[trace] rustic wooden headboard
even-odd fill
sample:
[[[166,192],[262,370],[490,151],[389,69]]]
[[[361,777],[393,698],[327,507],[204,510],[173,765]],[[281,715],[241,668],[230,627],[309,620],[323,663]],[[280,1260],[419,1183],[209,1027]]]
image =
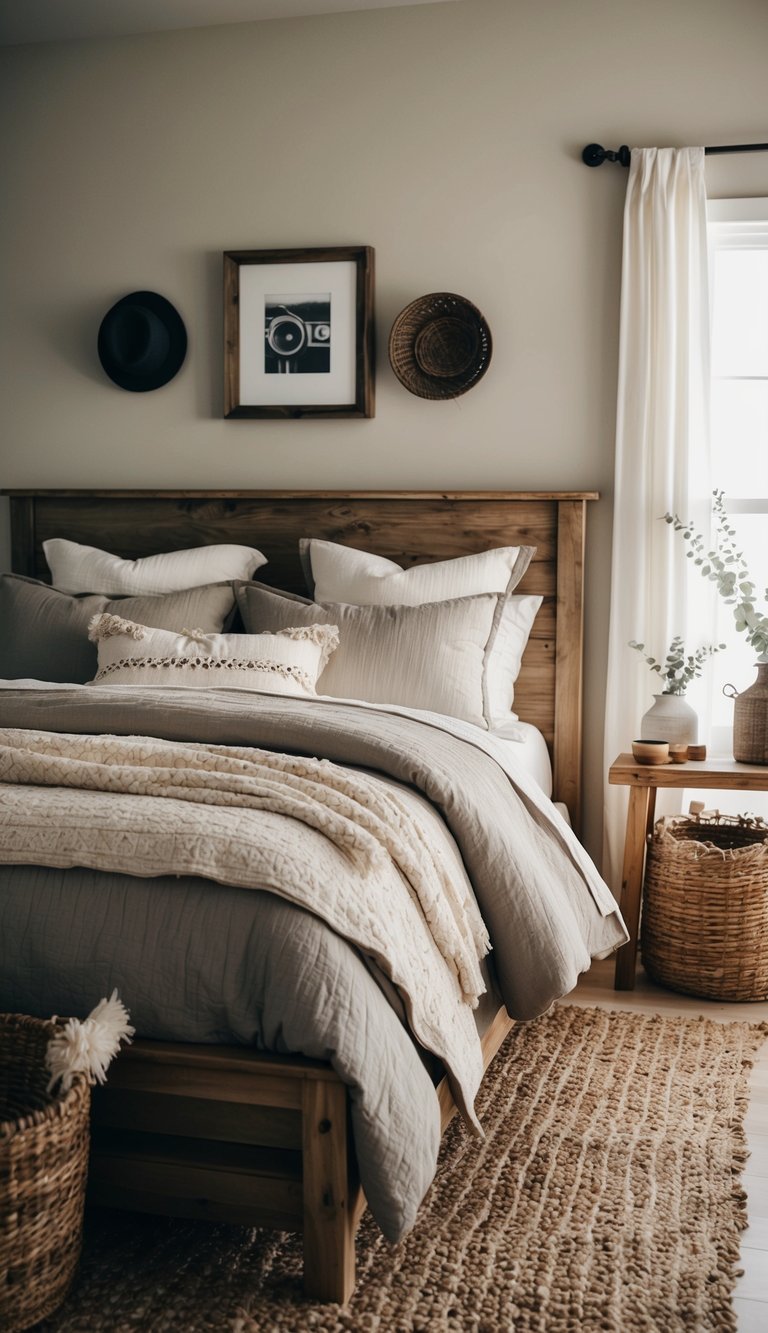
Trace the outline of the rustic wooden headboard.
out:
[[[48,580],[41,542],[56,536],[109,550],[127,559],[222,541],[257,546],[269,559],[258,579],[293,592],[306,593],[298,553],[298,538],[305,536],[328,539],[381,554],[407,566],[517,543],[533,544],[538,550],[518,590],[543,594],[544,603],[536,619],[515,690],[515,708],[521,718],[538,726],[547,740],[553,760],[554,798],[566,803],[577,831],[581,820],[581,756],[583,640],[583,566],[587,501],[599,498],[595,492],[530,492],[79,490],[12,490],[2,492],[10,496],[13,571]]]

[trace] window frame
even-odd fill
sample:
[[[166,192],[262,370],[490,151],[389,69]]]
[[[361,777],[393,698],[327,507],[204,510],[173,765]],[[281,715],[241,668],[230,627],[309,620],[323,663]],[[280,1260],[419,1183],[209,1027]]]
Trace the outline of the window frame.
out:
[[[707,228],[710,263],[710,330],[714,331],[714,300],[715,292],[714,273],[715,257],[718,250],[727,249],[737,250],[756,249],[768,251],[768,197],[709,199],[707,205]],[[768,495],[729,495],[726,488],[726,507],[729,515],[768,515]],[[713,724],[711,734],[712,748],[715,754],[732,750],[732,728]],[[751,572],[758,587],[762,587],[766,571],[756,570]],[[765,808],[759,811],[768,815],[768,799],[762,798],[753,804]],[[768,383],[768,374],[750,377]],[[729,804],[724,792],[721,796],[721,806]],[[715,476],[715,484],[722,484],[721,479]],[[737,379],[739,376],[725,376],[726,379]],[[743,683],[742,687],[751,684],[751,680]]]

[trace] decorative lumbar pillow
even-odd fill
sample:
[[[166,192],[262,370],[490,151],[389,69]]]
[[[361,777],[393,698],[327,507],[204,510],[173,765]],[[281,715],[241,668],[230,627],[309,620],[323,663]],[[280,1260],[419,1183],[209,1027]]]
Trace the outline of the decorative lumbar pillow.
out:
[[[336,697],[361,699],[375,703],[397,704],[458,717],[486,729],[493,720],[499,702],[488,694],[506,687],[486,670],[501,624],[506,594],[488,594],[416,606],[357,606],[349,604],[318,604],[253,583],[236,585],[238,603],[245,626],[251,632],[274,632],[290,625],[332,622],[340,628],[340,646],[318,680],[317,693]],[[509,717],[510,700],[499,710]]]
[[[275,633],[252,635],[228,634],[207,634],[200,630],[183,629],[180,634],[154,629],[128,620],[117,614],[103,613],[92,618],[88,636],[98,647],[98,670],[92,684],[121,684],[201,688],[238,688],[267,693],[298,696],[314,695],[317,678],[339,642],[338,628],[329,624],[287,627]]]
[[[521,580],[536,550],[529,546],[509,546],[451,559],[417,565],[407,569],[386,558],[335,543],[317,539],[301,539],[300,553],[309,591],[318,603],[341,602],[359,605],[419,605],[481,594],[511,592]]]
[[[88,639],[88,626],[94,614],[114,612],[149,626],[179,631],[186,625],[200,626],[206,632],[220,632],[234,609],[234,592],[231,584],[206,586],[163,595],[112,599],[100,594],[70,596],[39,581],[18,575],[0,574],[0,679],[25,678],[55,682],[82,683],[92,679],[97,669],[97,649]]]
[[[166,593],[234,579],[249,579],[267,560],[259,550],[239,545],[216,544],[149,556],[134,560],[125,560],[108,552],[60,538],[43,541],[43,548],[55,588],[71,594],[99,592],[111,596]]]

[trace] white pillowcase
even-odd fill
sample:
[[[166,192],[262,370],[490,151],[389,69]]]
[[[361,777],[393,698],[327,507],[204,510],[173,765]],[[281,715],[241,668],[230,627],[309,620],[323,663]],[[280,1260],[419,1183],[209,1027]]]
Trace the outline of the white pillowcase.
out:
[[[537,548],[528,546],[501,547],[462,557],[415,566],[406,570],[389,559],[319,539],[300,539],[300,551],[305,573],[311,576],[317,603],[346,603],[361,606],[421,605],[489,593],[510,593],[521,580]],[[501,605],[500,616],[486,650],[484,677],[484,716],[491,728],[515,717],[511,711],[514,698],[514,687],[533,622],[544,598],[537,595],[508,595]]]
[[[208,634],[198,630],[175,632],[150,628],[107,612],[92,618],[88,637],[98,645],[98,672],[91,684],[121,684],[201,688],[242,688],[258,692],[296,696],[315,696],[317,679],[339,642],[338,628],[329,624],[285,628],[278,632],[254,635]]]
[[[301,539],[299,545],[305,573],[311,573],[310,591],[317,602],[344,602],[356,605],[419,605],[481,594],[511,592],[523,577],[536,548],[528,546],[508,546],[443,561],[427,563],[404,569],[389,559],[335,543],[317,539]]]
[[[433,711],[462,719],[484,729],[493,721],[495,707],[508,719],[506,659],[515,657],[510,633],[502,628],[502,609],[508,599],[502,594],[487,594],[412,607],[358,606],[340,603],[319,605],[256,583],[236,585],[237,600],[244,623],[252,633],[275,632],[292,625],[332,622],[340,628],[340,645],[318,682],[318,693],[341,698],[354,698]],[[489,674],[489,663],[497,664],[493,646],[501,633],[504,644],[497,669]],[[529,623],[541,598],[520,599],[538,604],[521,613],[520,626]],[[518,661],[523,645],[517,645]]]
[[[150,556],[133,560],[125,560],[108,552],[64,539],[55,538],[42,542],[54,588],[72,594],[96,592],[112,596],[167,593],[234,579],[248,579],[268,561],[258,549],[238,545],[215,544]]]
[[[489,725],[493,729],[518,716],[511,711],[514,698],[514,687],[520,670],[522,658],[535,617],[543,602],[542,595],[526,594],[513,594],[504,599],[496,637],[489,646],[486,656],[486,695],[489,714]]]

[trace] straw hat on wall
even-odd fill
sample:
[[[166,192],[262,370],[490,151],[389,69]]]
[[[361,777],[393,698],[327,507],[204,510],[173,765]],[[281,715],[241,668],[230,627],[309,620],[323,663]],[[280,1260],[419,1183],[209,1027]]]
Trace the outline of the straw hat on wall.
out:
[[[491,359],[492,345],[490,330],[481,312],[467,299],[452,293],[441,292],[428,294],[413,301],[398,315],[391,329],[388,348],[391,365],[398,379],[412,394],[429,399],[450,399],[461,395],[476,384],[485,372]]]

